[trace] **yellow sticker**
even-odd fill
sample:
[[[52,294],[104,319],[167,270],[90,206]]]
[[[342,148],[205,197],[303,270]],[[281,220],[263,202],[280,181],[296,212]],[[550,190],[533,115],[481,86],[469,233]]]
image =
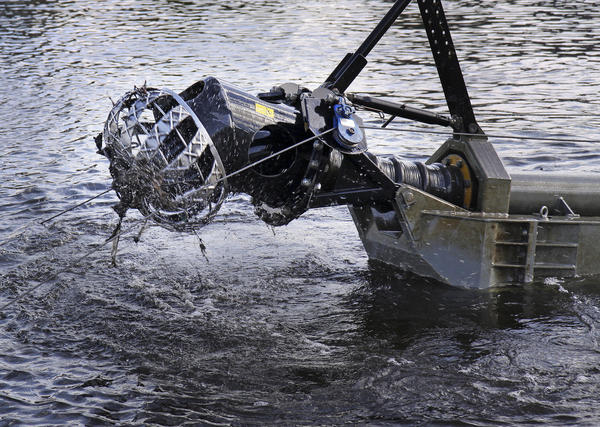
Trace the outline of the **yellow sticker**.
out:
[[[261,104],[255,103],[255,108],[256,112],[260,114],[268,117],[273,119],[275,117],[274,110]]]

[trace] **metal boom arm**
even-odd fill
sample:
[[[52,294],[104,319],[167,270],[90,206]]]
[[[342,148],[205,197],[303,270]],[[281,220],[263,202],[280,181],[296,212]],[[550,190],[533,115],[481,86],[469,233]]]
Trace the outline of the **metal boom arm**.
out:
[[[367,63],[366,57],[412,0],[398,0],[364,41],[354,54],[348,53],[338,65],[327,79],[323,86],[333,89],[337,89],[342,94],[349,86],[362,70]]]

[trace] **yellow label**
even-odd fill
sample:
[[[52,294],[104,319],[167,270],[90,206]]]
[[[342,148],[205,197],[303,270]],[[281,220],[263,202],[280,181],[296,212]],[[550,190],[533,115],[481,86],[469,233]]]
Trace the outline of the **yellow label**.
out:
[[[260,114],[268,117],[273,119],[275,117],[274,110],[270,108],[260,104],[256,103],[255,108],[256,112]]]

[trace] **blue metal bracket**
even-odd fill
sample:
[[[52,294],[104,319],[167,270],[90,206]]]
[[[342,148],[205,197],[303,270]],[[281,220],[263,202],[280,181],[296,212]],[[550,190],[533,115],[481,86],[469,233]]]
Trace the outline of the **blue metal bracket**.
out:
[[[344,97],[339,97],[339,101],[333,107],[333,116],[334,138],[342,152],[349,154],[358,154],[367,150],[366,139],[363,130],[361,129],[362,121],[359,117],[355,115],[356,110],[351,106],[346,103]]]

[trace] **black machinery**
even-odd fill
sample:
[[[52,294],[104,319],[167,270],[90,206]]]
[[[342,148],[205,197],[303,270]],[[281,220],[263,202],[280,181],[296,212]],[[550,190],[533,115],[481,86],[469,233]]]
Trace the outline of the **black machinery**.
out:
[[[348,205],[369,257],[449,284],[480,289],[501,283],[528,282],[544,277],[599,273],[596,244],[600,236],[600,179],[593,176],[558,176],[546,174],[509,174],[476,121],[440,0],[417,1],[448,105],[449,117],[370,97],[345,93],[367,62],[366,57],[411,0],[398,0],[359,48],[345,57],[320,87],[311,90],[290,82],[254,96],[211,76],[178,93],[165,89],[137,88],[123,96],[110,112],[102,137],[96,140],[100,152],[109,158],[114,189],[121,200],[116,210],[122,217],[130,206],[171,229],[193,229],[209,222],[230,192],[249,193],[259,218],[274,226],[288,224],[308,209],[341,204]],[[375,156],[367,151],[365,129],[353,106],[362,106],[391,115],[451,128],[453,135],[424,163]]]

